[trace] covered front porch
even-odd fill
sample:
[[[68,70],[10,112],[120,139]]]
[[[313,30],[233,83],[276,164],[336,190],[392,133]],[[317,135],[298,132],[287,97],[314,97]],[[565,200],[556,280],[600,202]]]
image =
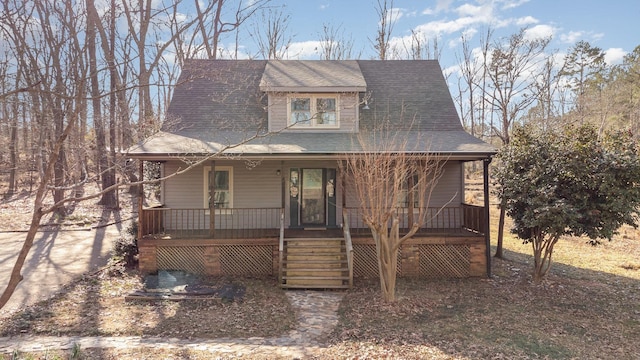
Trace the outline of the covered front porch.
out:
[[[263,174],[265,191],[282,194],[273,196],[261,194],[261,198],[281,198],[280,206],[232,207],[215,207],[215,200],[210,207],[185,207],[166,204],[139,208],[138,244],[140,251],[140,270],[149,273],[163,269],[180,270],[216,276],[278,276],[285,287],[349,287],[355,278],[379,276],[375,245],[369,229],[363,221],[361,212],[349,195],[335,166],[327,163],[311,165],[279,163],[262,163],[264,174],[277,174],[281,181],[273,181]],[[450,202],[443,205],[420,209],[409,206],[396,208],[401,226],[401,233],[405,233],[413,224],[422,209],[426,219],[416,234],[403,244],[399,251],[398,272],[399,276],[449,277],[487,276],[489,272],[488,241],[488,212],[486,206]],[[240,177],[243,169],[223,164],[235,177],[235,204],[248,204],[238,190],[245,179]],[[323,169],[315,172],[321,180],[314,183],[305,177],[305,169]],[[444,194],[449,188],[457,189],[459,185],[444,184],[441,188]],[[453,165],[453,175],[446,179],[460,179],[460,174]],[[454,191],[456,200],[465,198]],[[256,205],[267,201],[255,200]],[[453,198],[445,194],[441,198]]]
[[[212,228],[194,226],[203,222],[200,218],[211,218],[206,209],[175,209],[160,207],[143,209],[138,243],[140,251],[140,267],[143,272],[154,272],[160,269],[184,270],[195,273],[220,276],[286,276],[281,273],[287,266],[287,255],[291,255],[291,244],[297,240],[296,247],[302,247],[304,240],[316,248],[306,250],[300,259],[308,270],[310,261],[317,262],[313,276],[324,275],[320,287],[336,287],[324,284],[330,279],[321,270],[323,260],[311,253],[333,252],[332,260],[346,266],[331,274],[343,278],[340,284],[347,286],[356,278],[376,277],[378,273],[375,245],[369,229],[365,226],[356,208],[343,208],[343,222],[336,228],[285,228],[284,208],[229,209],[214,215],[215,219],[208,222]],[[399,276],[449,277],[486,276],[485,236],[484,207],[464,204],[457,207],[435,208],[426,209],[432,216],[414,237],[403,244],[399,252],[398,271]],[[407,209],[399,209],[404,227],[405,232],[408,224]],[[337,241],[331,250],[331,244],[318,241]],[[298,271],[310,280],[310,274]]]

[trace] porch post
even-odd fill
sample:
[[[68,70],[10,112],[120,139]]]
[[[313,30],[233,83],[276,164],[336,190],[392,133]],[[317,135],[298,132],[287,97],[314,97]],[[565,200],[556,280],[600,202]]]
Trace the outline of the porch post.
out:
[[[286,205],[286,197],[285,199],[286,193],[286,189],[284,168],[284,161],[281,161],[280,167],[281,189],[281,208],[284,209]]]
[[[141,158],[139,161],[138,172],[139,170],[138,178],[141,183],[137,186],[138,200],[138,224],[137,239],[140,240],[142,239],[143,230],[144,228],[143,221],[145,220],[143,214],[144,190],[144,186],[142,182],[144,179],[143,174],[144,176],[144,162]]]
[[[346,193],[347,189],[346,184],[346,168],[348,167],[340,165],[338,168],[339,170],[339,174],[341,190],[341,209],[342,217],[341,222],[343,227],[349,224],[344,224],[344,215],[347,210],[346,209]],[[337,161],[341,161],[343,160],[339,160]],[[349,215],[350,217],[350,214],[346,214]]]
[[[415,202],[414,195],[414,187],[415,185],[413,175],[410,175],[407,181],[407,197],[408,205],[407,203],[408,208],[407,213],[408,218],[407,219],[408,223],[407,225],[408,229],[411,229],[414,223],[414,200]],[[420,176],[421,174],[417,175]],[[422,203],[422,201],[419,202]]]
[[[211,162],[211,167],[208,178],[209,180],[208,188],[209,190],[209,215],[210,213],[209,222],[210,220],[209,228],[210,226],[209,233],[210,237],[214,239],[215,233],[215,162],[213,159]]]
[[[491,277],[491,264],[490,241],[490,216],[489,185],[489,165],[492,160],[491,156],[483,160],[483,179],[484,201],[484,219],[485,237],[486,257],[487,277]]]
[[[341,204],[343,211],[346,206],[346,189],[347,191],[346,183],[346,166],[340,166],[340,180],[342,189],[341,190],[341,200],[342,204]]]

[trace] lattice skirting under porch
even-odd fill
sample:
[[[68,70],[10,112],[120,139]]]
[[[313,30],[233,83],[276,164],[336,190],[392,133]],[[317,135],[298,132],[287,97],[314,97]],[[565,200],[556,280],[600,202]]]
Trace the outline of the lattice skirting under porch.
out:
[[[221,273],[224,275],[261,275],[259,276],[273,275],[273,252],[271,246],[258,246],[226,245],[220,247],[220,255]]]
[[[158,269],[165,270],[180,270],[196,274],[206,274],[205,259],[205,247],[201,246],[189,246],[187,247],[157,247],[157,263]]]
[[[400,248],[398,255],[397,275],[401,277],[404,276],[414,276],[434,278],[467,277],[472,275],[470,271],[471,253],[469,245],[439,244],[422,244],[415,246],[404,246]],[[369,278],[378,277],[378,266],[375,245],[371,244],[354,244],[354,277]]]
[[[156,253],[158,270],[181,270],[196,274],[221,275],[264,276],[274,276],[273,265],[273,246],[267,245],[257,245],[253,246],[241,245],[219,245],[217,246],[157,246]]]
[[[358,278],[359,277],[364,278],[377,277],[379,276],[378,269],[378,263],[375,245],[371,244],[353,244],[354,252],[354,277]],[[398,276],[402,276],[402,248],[398,253],[397,272]]]
[[[140,269],[144,272],[154,272],[158,270],[183,270],[191,273],[221,276],[276,276],[278,272],[278,244],[163,244],[159,242],[151,246],[147,245],[140,248]],[[420,239],[402,245],[399,252],[397,270],[399,276],[410,277],[441,278],[457,278],[486,275],[486,259],[484,243],[475,239],[463,240],[454,238],[451,242],[425,243]],[[354,252],[354,278],[378,278],[378,266],[374,244],[365,239],[353,244]]]
[[[466,245],[427,244],[418,246],[420,259],[419,264],[419,273],[421,277],[433,277],[437,278],[450,277],[466,277],[470,276],[470,264],[471,254],[470,247]]]

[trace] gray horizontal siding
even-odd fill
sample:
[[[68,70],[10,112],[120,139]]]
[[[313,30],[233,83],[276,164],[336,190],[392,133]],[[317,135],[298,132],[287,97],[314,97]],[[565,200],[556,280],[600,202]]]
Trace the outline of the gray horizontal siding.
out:
[[[183,174],[175,176],[164,181],[164,206],[172,208],[202,208],[204,196],[203,191],[203,167],[199,166]],[[180,168],[184,169],[188,165],[180,161],[169,161],[164,165],[165,175],[172,174]]]
[[[280,208],[282,200],[282,178],[285,183],[285,211],[288,227],[289,223],[289,172],[291,168],[332,168],[338,170],[336,187],[337,215],[337,224],[342,223],[342,192],[338,162],[329,160],[323,161],[263,161],[251,164],[239,160],[235,161],[216,161],[216,166],[233,166],[233,205],[234,209],[251,208]],[[203,166],[199,166],[186,173],[164,181],[164,206],[175,209],[202,209],[204,205],[204,179]],[[458,208],[464,196],[461,185],[462,175],[461,162],[453,161],[445,165],[443,174],[431,195],[430,207]],[[216,217],[216,223],[220,225],[227,223],[246,228],[270,227],[280,219],[269,212],[264,221],[253,222],[240,213],[231,214],[222,210]],[[434,227],[442,227],[443,217],[454,217],[456,226],[460,224],[460,214],[446,210],[432,219]],[[208,214],[199,214],[189,221],[189,225],[208,228]],[[165,174],[169,174],[187,166],[178,160],[165,163]],[[355,207],[359,205],[355,192],[347,187],[346,194],[346,207]],[[277,175],[277,170],[281,170],[281,176]],[[452,220],[446,220],[450,225]]]
[[[450,161],[443,168],[443,173],[436,186],[432,192],[428,207],[440,207],[444,206],[459,207],[464,194],[461,193],[462,186],[461,185],[461,163],[457,161]],[[353,189],[348,189],[346,195],[346,207],[359,207],[359,202],[357,196]],[[347,188],[354,186],[347,181]]]
[[[281,207],[281,181],[276,172],[280,167],[280,162],[275,161],[255,163],[253,167],[242,161],[216,161],[216,166],[233,166],[233,208],[250,208]],[[164,187],[165,200],[164,206],[174,208],[204,208],[204,166],[198,166],[187,173],[165,180]],[[165,164],[165,173],[170,174],[176,171],[179,167],[184,168],[185,164],[179,161],[170,161]]]

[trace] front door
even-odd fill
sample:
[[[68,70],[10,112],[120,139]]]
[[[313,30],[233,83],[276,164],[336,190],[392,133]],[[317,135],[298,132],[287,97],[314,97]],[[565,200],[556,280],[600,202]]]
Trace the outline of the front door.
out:
[[[289,190],[290,203],[290,227],[336,227],[336,169],[328,168],[290,168]]]
[[[324,188],[325,184],[325,173],[324,169],[301,169],[301,221],[301,225],[325,225],[325,192]]]

